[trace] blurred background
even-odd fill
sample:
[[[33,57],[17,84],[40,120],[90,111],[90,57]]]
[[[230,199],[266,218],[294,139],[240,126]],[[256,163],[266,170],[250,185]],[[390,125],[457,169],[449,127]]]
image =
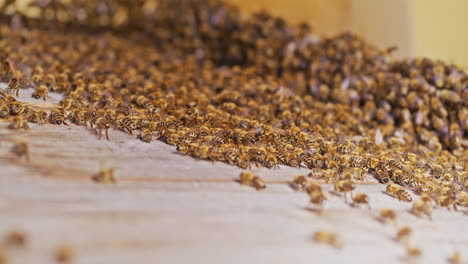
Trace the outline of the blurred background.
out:
[[[468,7],[468,0],[453,0],[449,1],[431,0],[321,0],[229,0],[246,11],[251,12],[263,9],[283,17],[292,22],[308,22],[313,25],[314,33],[321,35],[329,35],[348,30],[363,36],[373,43],[381,47],[397,45],[399,48],[396,56],[424,56],[436,59],[440,59],[468,67],[468,35],[464,29],[468,24],[468,18],[466,14]]]

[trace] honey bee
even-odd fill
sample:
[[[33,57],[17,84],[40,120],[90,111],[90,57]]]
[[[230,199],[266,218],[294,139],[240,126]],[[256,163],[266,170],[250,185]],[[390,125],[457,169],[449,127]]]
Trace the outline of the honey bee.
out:
[[[347,180],[340,180],[334,183],[334,192],[338,194],[341,193],[343,193],[345,198],[345,201],[347,201],[347,198],[346,193],[351,192],[355,189],[355,187],[353,183],[351,181]]]
[[[7,119],[9,116],[10,109],[9,109],[8,105],[5,101],[1,100],[0,101],[0,119]]]
[[[450,264],[461,264],[463,262],[462,259],[461,255],[459,251],[455,251],[451,257],[447,259]]]
[[[55,258],[57,262],[62,263],[69,263],[72,261],[74,254],[73,250],[70,246],[66,245],[62,245],[56,250],[55,254]]]
[[[7,93],[14,94],[17,98],[19,95],[19,90],[20,80],[18,76],[14,76],[9,80],[8,87],[6,90]]]
[[[36,123],[40,125],[42,125],[46,123],[48,119],[48,115],[45,111],[39,110],[33,110],[29,116],[28,117],[27,121],[29,122]]]
[[[322,189],[319,183],[315,182],[308,182],[310,183],[306,186],[305,191],[309,194],[316,191],[322,192]]]
[[[258,190],[265,189],[266,187],[266,185],[264,181],[259,177],[255,175],[251,172],[249,171],[245,171],[240,174],[239,183],[242,185],[247,185],[253,187]]]
[[[321,189],[312,189],[314,190],[309,190],[307,191],[309,196],[310,202],[315,205],[320,206],[319,212],[320,210],[321,212],[321,207],[323,203],[323,202],[327,200],[327,198],[324,194]]]
[[[147,143],[150,143],[152,140],[152,133],[150,129],[149,128],[145,128],[141,130],[141,134],[139,136],[141,140]]]
[[[420,257],[422,254],[422,250],[421,250],[418,248],[413,247],[409,245],[408,245],[405,247],[406,251],[408,257],[413,258]]]
[[[412,200],[411,194],[407,191],[398,185],[394,184],[388,184],[385,192],[384,193],[390,196],[398,199],[405,202],[411,202]]]
[[[120,116],[117,116],[117,128],[118,128],[132,135],[133,135],[133,129],[134,131],[137,127],[137,121],[134,119],[133,118],[122,115],[118,115]]]
[[[265,161],[264,163],[265,167],[269,168],[269,169],[278,167],[278,161],[274,155],[270,154],[269,153],[266,157]]]
[[[25,112],[28,108],[22,103],[18,101],[13,101],[15,102],[10,102],[9,105],[10,115],[19,115]]]
[[[102,133],[104,130],[107,141],[108,140],[110,140],[108,134],[108,130],[111,126],[111,123],[106,119],[102,117],[100,117],[95,120],[93,128],[95,133],[98,134],[99,134],[99,139],[101,139]]]
[[[329,231],[318,231],[314,233],[313,237],[315,241],[314,242],[327,244],[336,248],[336,249],[340,249],[343,247],[343,243],[341,241],[338,237],[337,234],[328,232]]]
[[[306,187],[308,183],[308,182],[307,178],[303,175],[296,175],[293,180],[290,184],[291,187],[295,190],[304,190]]]
[[[14,231],[7,234],[7,235],[5,239],[5,244],[8,246],[19,247],[23,247],[25,246],[27,241],[25,233]]]
[[[395,237],[394,238],[395,241],[402,242],[407,242],[408,239],[412,232],[412,229],[408,227],[402,227],[400,228],[399,228]]]
[[[103,183],[107,184],[110,183],[114,184],[116,183],[116,179],[114,175],[115,168],[106,168],[101,162],[101,167],[98,173],[97,173],[90,178],[95,182],[99,183]]]
[[[422,199],[418,200],[419,201],[414,202],[411,211],[411,213],[417,216],[425,215],[429,217],[429,219],[432,219],[431,214],[431,209],[430,205]]]
[[[13,154],[19,158],[26,157],[24,158],[28,161],[30,160],[29,151],[29,147],[26,141],[19,140],[15,142],[10,151]]]
[[[39,99],[41,98],[45,101],[48,94],[48,90],[47,86],[43,85],[40,85],[40,86],[36,88],[35,92],[33,93],[31,97],[35,99]]]
[[[363,193],[358,193],[356,196],[352,197],[353,202],[352,202],[351,206],[354,206],[352,207],[362,204],[366,204],[369,209],[370,209],[369,200],[369,198],[367,194]]]
[[[456,196],[446,195],[441,195],[436,201],[437,205],[441,206],[442,207],[446,207],[449,211],[451,205],[455,211],[458,211],[456,203],[457,202],[457,198]]]
[[[16,130],[21,129],[25,130],[29,129],[29,126],[26,119],[25,119],[21,116],[15,116],[10,119],[10,123],[8,127],[10,129]]]
[[[59,125],[63,124],[68,126],[68,125],[65,121],[65,116],[64,118],[65,113],[63,109],[64,108],[58,108],[52,110],[49,116],[49,121],[50,123]]]
[[[397,216],[394,210],[390,209],[383,208],[379,213],[379,215],[377,219],[381,222],[385,223],[388,222],[393,222],[396,220],[396,216]]]

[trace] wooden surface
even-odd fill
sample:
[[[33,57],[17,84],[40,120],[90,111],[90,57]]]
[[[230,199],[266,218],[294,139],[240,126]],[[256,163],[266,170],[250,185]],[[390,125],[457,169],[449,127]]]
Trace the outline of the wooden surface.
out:
[[[253,168],[253,171],[269,182],[266,190],[258,192],[249,187],[241,186],[233,181],[242,170],[224,164],[199,161],[177,154],[173,147],[160,142],[144,143],[127,134],[114,130],[110,130],[111,141],[100,140],[84,128],[75,126],[34,125],[26,132],[8,130],[6,122],[0,122],[0,237],[14,230],[23,231],[29,240],[25,249],[7,249],[8,263],[53,263],[53,251],[62,244],[70,245],[76,254],[73,263],[322,263],[395,263],[408,262],[403,247],[392,240],[396,227],[379,223],[374,218],[380,208],[395,208],[398,213],[397,226],[407,225],[415,229],[411,242],[422,249],[424,254],[418,263],[446,263],[447,258],[457,249],[468,259],[468,221],[463,212],[450,212],[444,209],[436,209],[432,221],[418,218],[408,213],[411,205],[383,195],[384,186],[377,184],[358,185],[357,191],[370,194],[372,209],[352,208],[340,197],[329,195],[322,216],[309,210],[307,195],[293,191],[285,182],[298,173],[307,173],[306,169],[297,170],[285,167],[274,170]],[[313,243],[312,234],[319,229],[335,231],[342,237],[344,248],[340,250]],[[108,167],[116,167],[117,185],[96,184],[89,179],[99,168],[101,161],[105,161]],[[29,141],[31,162],[16,159],[9,153],[13,140],[18,138]],[[32,90],[21,90],[21,100],[28,100]],[[47,104],[57,102],[60,96],[52,95]],[[331,184],[325,184],[325,190],[331,190]]]

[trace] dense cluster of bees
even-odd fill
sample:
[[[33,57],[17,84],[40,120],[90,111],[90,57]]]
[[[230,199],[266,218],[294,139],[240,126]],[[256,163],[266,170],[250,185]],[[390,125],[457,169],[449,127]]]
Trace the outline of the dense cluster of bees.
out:
[[[413,202],[411,191],[422,196],[414,202],[412,212],[417,215],[430,217],[434,205],[455,209],[468,204],[468,74],[460,67],[424,58],[399,60],[392,58],[393,48],[379,49],[357,36],[347,33],[323,39],[313,36],[308,24],[290,25],[280,18],[261,12],[245,17],[236,7],[217,0],[69,1],[31,1],[26,9],[14,1],[4,1],[0,11],[5,22],[0,27],[0,79],[9,86],[0,92],[0,119],[8,120],[10,129],[28,130],[29,123],[82,126],[98,136],[111,140],[110,128],[120,130],[148,143],[156,139],[176,147],[178,151],[198,159],[223,162],[246,169],[256,166],[274,169],[280,166],[307,167],[311,173],[295,177],[291,184],[296,189],[307,192],[313,205],[321,206],[327,198],[319,185],[309,179],[320,179],[334,183],[334,192],[345,196],[354,190],[355,184],[371,176],[388,185],[385,193],[402,201]],[[55,109],[48,110],[17,100],[22,88],[35,88],[32,98],[46,101],[50,92],[63,94],[64,98]],[[238,181],[259,189],[265,188],[265,181],[249,172],[245,172]],[[351,196],[353,207],[369,203],[369,197],[363,193]],[[112,170],[93,177],[98,182],[115,182]]]

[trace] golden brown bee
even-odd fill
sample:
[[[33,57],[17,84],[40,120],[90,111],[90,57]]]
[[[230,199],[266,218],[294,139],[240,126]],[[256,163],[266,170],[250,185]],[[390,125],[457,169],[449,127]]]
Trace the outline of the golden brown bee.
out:
[[[23,247],[25,246],[27,241],[25,233],[14,231],[7,234],[7,235],[5,239],[5,244],[8,246],[19,247]]]
[[[117,116],[117,128],[118,128],[132,135],[133,135],[133,129],[134,131],[137,127],[137,125],[138,121],[133,118],[122,115],[118,115],[120,116]]]
[[[431,206],[426,202],[422,199],[419,200],[413,203],[411,211],[411,213],[417,216],[425,215],[429,217],[430,220],[431,218]]]
[[[100,171],[91,177],[91,178],[94,182],[101,183],[110,183],[114,184],[116,183],[116,179],[114,175],[115,168],[106,168],[102,163],[101,166]]]
[[[382,222],[384,223],[389,222],[387,221],[394,222],[396,219],[396,212],[391,209],[383,209],[379,212],[379,216],[377,219]]]
[[[45,101],[48,94],[48,90],[47,86],[43,85],[38,86],[35,91],[32,95],[32,98],[36,99],[40,99],[41,98]]]
[[[74,255],[73,249],[70,246],[66,245],[62,245],[56,250],[55,255],[55,260],[60,263],[71,263],[72,260]]]
[[[275,168],[278,167],[278,161],[274,155],[270,154],[268,154],[265,159],[264,166],[271,169],[271,168]]]
[[[422,250],[421,250],[418,248],[413,247],[409,245],[407,245],[406,247],[405,245],[406,252],[408,257],[413,258],[414,258],[418,257],[422,255]]]
[[[14,76],[9,80],[8,87],[6,90],[8,93],[13,94],[18,97],[19,93],[20,78],[18,76]]]
[[[49,121],[50,123],[59,125],[63,124],[68,126],[69,125],[65,122],[65,118],[64,116],[65,114],[63,109],[61,108],[56,108],[58,109],[53,109],[50,113],[49,117]]]
[[[108,140],[110,140],[108,134],[108,130],[111,126],[111,123],[106,119],[101,117],[95,120],[93,128],[96,134],[99,134],[99,139],[101,139],[102,133],[104,130],[107,141]]]
[[[459,251],[455,251],[452,256],[451,255],[449,259],[448,257],[448,262],[451,264],[461,264],[463,262],[462,259],[461,255]]]
[[[319,183],[315,182],[308,182],[310,183],[306,186],[305,191],[309,194],[313,192],[318,191],[322,192],[322,189]]]
[[[321,189],[312,189],[314,190],[309,190],[307,191],[309,195],[310,201],[313,204],[321,207],[323,203],[323,202],[327,200],[327,198],[324,194]],[[321,211],[321,208],[320,209]]]
[[[411,202],[412,200],[411,194],[400,186],[395,184],[388,184],[385,192],[383,192],[390,196],[398,199],[405,202]]]
[[[260,190],[266,188],[266,185],[264,181],[259,177],[255,175],[251,172],[249,171],[245,171],[240,174],[239,183],[242,185],[247,185],[255,188],[258,190]]]
[[[7,103],[3,100],[0,100],[0,119],[5,119],[9,117],[10,110]]]
[[[46,123],[48,119],[48,115],[45,111],[39,110],[33,110],[31,114],[28,117],[27,121],[29,122],[36,123],[42,125]]]
[[[15,116],[10,119],[10,123],[8,127],[10,129],[15,129],[13,130],[21,129],[25,130],[29,129],[29,127],[26,119],[25,119],[21,116]]]
[[[367,194],[363,193],[358,193],[356,196],[352,197],[353,203],[350,205],[355,206],[362,204],[366,204],[369,209],[370,209],[369,200],[369,198]]]
[[[455,211],[459,210],[457,208],[456,201],[457,203],[457,198],[456,196],[448,195],[441,195],[436,201],[437,205],[441,206],[442,207],[446,207],[449,211],[451,205]]]
[[[291,187],[295,190],[304,190],[306,187],[308,183],[308,182],[307,178],[303,175],[296,175],[293,180],[290,184]]]
[[[43,79],[42,75],[38,74],[34,74],[32,77],[32,79],[33,83],[37,86],[41,85],[43,81]]]
[[[395,241],[402,242],[407,242],[408,239],[412,232],[412,229],[408,227],[402,227],[400,228],[399,228],[395,237],[394,238]]]
[[[10,115],[19,115],[25,112],[28,108],[22,103],[18,101],[14,101],[9,103]]]
[[[30,158],[29,155],[29,147],[26,141],[19,140],[15,142],[10,151],[13,154],[19,158],[25,157],[28,162]]]
[[[139,136],[141,140],[147,143],[150,143],[152,140],[152,131],[148,128],[144,128],[141,130],[141,134]]]
[[[329,231],[318,231],[316,232],[315,232],[313,237],[315,241],[314,242],[327,244],[334,247],[338,249],[342,248],[343,244],[339,238],[338,238],[337,234],[328,232]]]
[[[340,180],[334,183],[334,192],[338,194],[341,193],[343,193],[345,198],[345,200],[347,200],[347,196],[345,195],[349,192],[352,192],[355,188],[354,184],[351,181],[347,180]]]

